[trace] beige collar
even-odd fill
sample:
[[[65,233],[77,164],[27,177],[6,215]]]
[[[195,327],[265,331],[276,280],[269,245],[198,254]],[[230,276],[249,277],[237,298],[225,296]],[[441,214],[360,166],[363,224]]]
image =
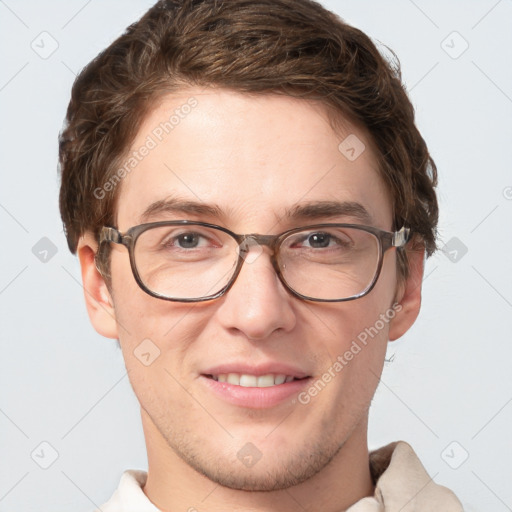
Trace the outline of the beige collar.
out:
[[[373,497],[364,498],[348,508],[346,512],[463,512],[463,507],[453,492],[445,487],[437,484],[431,479],[421,462],[410,445],[403,441],[397,441],[370,452],[370,470],[376,488]]]

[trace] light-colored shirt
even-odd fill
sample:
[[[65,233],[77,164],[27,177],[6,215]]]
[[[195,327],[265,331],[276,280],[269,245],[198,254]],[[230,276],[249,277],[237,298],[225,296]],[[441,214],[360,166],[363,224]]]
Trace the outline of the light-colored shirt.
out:
[[[371,474],[375,487],[374,496],[363,498],[348,508],[345,512],[463,512],[463,507],[453,492],[447,488],[436,483],[431,479],[411,446],[403,441],[396,441],[371,452],[369,460]],[[147,472],[140,470],[126,470],[123,474],[117,489],[109,501],[94,512],[161,512],[158,508],[147,498],[142,489],[146,482]]]

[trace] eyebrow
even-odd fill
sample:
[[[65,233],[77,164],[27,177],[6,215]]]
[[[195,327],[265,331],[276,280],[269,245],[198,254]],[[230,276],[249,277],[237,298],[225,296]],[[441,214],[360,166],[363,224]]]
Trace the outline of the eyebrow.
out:
[[[151,204],[145,209],[140,218],[144,222],[150,220],[160,214],[171,213],[189,214],[202,215],[220,218],[224,216],[222,209],[217,205],[175,198],[171,198],[163,200],[159,200]]]
[[[285,215],[286,219],[301,220],[315,220],[323,218],[329,218],[345,216],[352,217],[361,222],[371,224],[373,221],[372,217],[366,208],[360,203],[353,201],[312,201],[307,203],[295,206],[290,209],[286,210]]]
[[[358,221],[363,223],[372,224],[373,218],[365,207],[360,203],[353,201],[310,201],[286,209],[281,220],[293,221],[316,220],[328,218],[343,217],[353,217]],[[179,198],[168,198],[163,200],[159,200],[151,204],[145,209],[140,218],[142,222],[147,222],[159,215],[166,214],[189,214],[199,216],[206,216],[218,219],[226,219],[227,213],[218,204],[209,204],[197,201],[184,200]]]

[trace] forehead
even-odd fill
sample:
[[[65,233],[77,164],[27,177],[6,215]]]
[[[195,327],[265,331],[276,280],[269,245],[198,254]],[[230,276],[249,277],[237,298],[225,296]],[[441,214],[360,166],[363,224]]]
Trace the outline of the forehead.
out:
[[[146,117],[126,157],[124,178],[118,183],[117,225],[122,230],[144,221],[154,205],[176,200],[204,205],[202,213],[194,213],[192,208],[183,218],[200,216],[245,232],[269,229],[287,218],[289,213],[298,207],[316,202],[348,202],[362,205],[375,225],[387,229],[391,227],[391,201],[378,171],[377,162],[368,139],[364,132],[342,119],[341,128],[334,131],[328,120],[326,108],[317,102],[276,94],[252,95],[221,89],[190,88],[165,96]]]

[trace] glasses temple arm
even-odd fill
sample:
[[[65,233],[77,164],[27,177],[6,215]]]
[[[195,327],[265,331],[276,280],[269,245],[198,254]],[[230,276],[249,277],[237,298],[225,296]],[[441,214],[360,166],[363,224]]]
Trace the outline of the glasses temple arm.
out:
[[[104,242],[112,242],[118,244],[122,243],[122,238],[121,234],[117,229],[110,227],[103,227],[100,233],[99,242],[100,246]]]
[[[411,232],[410,228],[406,228],[404,225],[400,230],[393,233],[392,244],[395,247],[402,247],[408,242],[410,238]]]

